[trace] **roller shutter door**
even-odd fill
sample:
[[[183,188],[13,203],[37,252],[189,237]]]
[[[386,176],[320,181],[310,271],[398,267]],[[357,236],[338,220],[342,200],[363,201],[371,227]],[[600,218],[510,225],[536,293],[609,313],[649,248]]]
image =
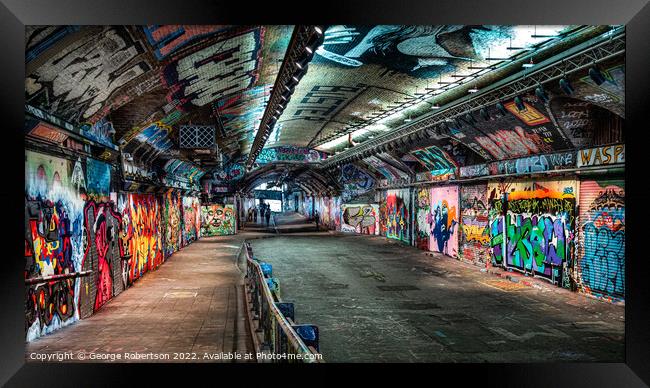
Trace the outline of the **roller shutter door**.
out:
[[[576,282],[579,289],[583,292],[613,300],[624,300],[625,280],[625,195],[623,179],[609,180],[597,180],[590,178],[580,181],[578,243],[576,269]]]

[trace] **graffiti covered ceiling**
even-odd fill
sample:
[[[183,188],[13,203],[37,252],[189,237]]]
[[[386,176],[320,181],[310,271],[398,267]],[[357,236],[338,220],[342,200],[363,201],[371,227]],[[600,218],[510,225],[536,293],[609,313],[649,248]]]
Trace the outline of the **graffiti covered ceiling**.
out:
[[[80,133],[100,144],[119,146],[122,152],[142,162],[157,161],[166,172],[173,165],[175,173],[194,179],[215,168],[188,150],[179,147],[179,128],[183,125],[214,125],[223,165],[212,172],[218,182],[238,181],[245,173],[242,164],[252,144],[294,31],[294,26],[148,25],[144,26],[27,26],[25,40],[25,102],[79,128]],[[319,162],[330,154],[395,129],[435,107],[435,98],[418,100],[419,96],[481,77],[509,58],[544,45],[560,44],[559,34],[575,33],[590,26],[499,26],[477,25],[401,26],[389,25],[367,26],[333,25],[326,27],[322,42],[272,131],[256,164],[256,169],[268,163]],[[550,102],[541,101],[533,94],[521,96],[525,111],[520,111],[513,100],[503,101],[509,115],[488,106],[489,120],[471,122],[457,121],[449,125],[450,133],[407,144],[390,155],[380,151],[359,164],[381,179],[403,179],[419,171],[435,171],[468,164],[565,150],[594,144],[593,119],[604,109],[624,118],[624,64],[615,61],[601,66],[606,82],[597,85],[584,73],[573,81],[575,92],[570,98],[549,87]],[[444,155],[450,165],[434,164],[434,155]]]
[[[31,26],[26,27],[26,75],[25,86],[26,102],[75,125],[91,127],[102,120],[110,121],[116,132],[113,140],[124,146],[130,143],[148,143],[156,147],[177,148],[177,129],[179,125],[190,122],[197,124],[214,125],[224,128],[218,141],[223,152],[234,153],[246,148],[253,138],[293,30],[292,26],[218,26],[150,25],[146,26],[117,26],[51,27]]]
[[[365,27],[336,25],[326,29],[323,45],[317,49],[308,71],[298,86],[293,98],[278,123],[281,143],[318,146],[327,152],[346,139],[336,135],[353,125],[363,124],[367,128],[354,134],[370,132],[380,133],[394,128],[409,116],[409,112],[403,112],[392,119],[374,120],[374,116],[412,99],[428,90],[458,81],[460,76],[477,72],[474,68],[491,65],[500,58],[507,57],[545,39],[531,37],[538,28],[531,26],[399,26],[385,25]],[[556,34],[571,28],[567,26],[547,26],[538,30],[538,34]],[[423,103],[418,109],[430,109],[433,104]]]

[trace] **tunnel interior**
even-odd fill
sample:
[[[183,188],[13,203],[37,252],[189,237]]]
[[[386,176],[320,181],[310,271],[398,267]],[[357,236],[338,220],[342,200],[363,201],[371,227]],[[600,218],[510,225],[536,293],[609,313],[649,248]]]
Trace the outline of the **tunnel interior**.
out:
[[[272,204],[272,222],[277,230],[281,214],[295,213],[304,224],[342,234],[371,235],[487,269],[524,275],[554,287],[614,304],[625,302],[625,28],[621,26],[458,26],[340,25],[296,26],[147,25],[141,26],[27,26],[25,33],[25,333],[29,343],[93,315],[144,276],[159,269],[178,252],[204,238],[235,236],[264,225],[262,204]]]

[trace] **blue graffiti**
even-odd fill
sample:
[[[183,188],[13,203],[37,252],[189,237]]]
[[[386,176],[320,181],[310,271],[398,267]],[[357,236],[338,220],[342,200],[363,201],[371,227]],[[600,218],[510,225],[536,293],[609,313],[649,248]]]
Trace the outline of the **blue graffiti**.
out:
[[[87,190],[89,194],[108,195],[110,190],[110,165],[106,163],[88,158],[86,167],[87,173],[86,181],[87,183]]]
[[[582,281],[592,292],[624,296],[625,290],[625,234],[624,227],[613,228],[609,225],[600,225],[597,220],[591,221],[584,226],[584,256],[579,262]],[[624,209],[608,209],[608,215],[615,220],[624,220]]]
[[[449,225],[449,218],[447,204],[438,204],[435,209],[433,215],[432,235],[434,237],[437,244],[438,252],[448,254],[448,241],[451,235],[453,235],[455,227],[457,224],[457,220],[451,220],[451,225]]]

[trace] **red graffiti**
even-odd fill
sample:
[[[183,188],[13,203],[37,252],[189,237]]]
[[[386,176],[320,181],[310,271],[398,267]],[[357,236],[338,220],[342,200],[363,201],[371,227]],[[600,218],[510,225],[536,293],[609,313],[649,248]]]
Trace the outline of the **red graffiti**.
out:
[[[488,136],[480,136],[476,138],[476,141],[496,158],[500,160],[512,157],[516,157],[545,152],[551,152],[552,148],[542,140],[538,134],[527,133],[521,126],[515,126],[514,130],[499,130],[493,133],[489,133]]]
[[[88,241],[82,268],[86,268],[87,260],[90,256],[92,247],[97,258],[97,266],[95,270],[95,279],[96,291],[94,305],[94,310],[97,310],[113,297],[114,293],[113,286],[113,268],[116,266],[121,267],[121,261],[117,247],[117,235],[121,226],[122,219],[119,213],[114,210],[112,204],[89,201],[86,205],[84,211],[84,222],[86,234]]]

